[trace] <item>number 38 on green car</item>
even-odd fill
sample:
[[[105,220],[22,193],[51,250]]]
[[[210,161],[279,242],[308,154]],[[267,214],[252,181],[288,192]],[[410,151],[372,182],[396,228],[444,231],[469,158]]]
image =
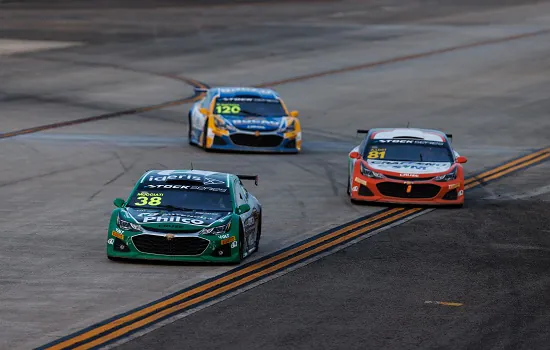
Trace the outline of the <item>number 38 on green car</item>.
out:
[[[152,170],[147,172],[138,180],[127,200],[120,198],[115,199],[114,203],[116,207],[112,212],[107,237],[107,255],[110,260],[127,259],[141,259],[202,262],[236,263],[258,250],[261,233],[262,208],[257,198],[248,191],[241,180],[254,180],[258,186],[258,177],[250,175],[236,175],[224,173],[195,170]]]

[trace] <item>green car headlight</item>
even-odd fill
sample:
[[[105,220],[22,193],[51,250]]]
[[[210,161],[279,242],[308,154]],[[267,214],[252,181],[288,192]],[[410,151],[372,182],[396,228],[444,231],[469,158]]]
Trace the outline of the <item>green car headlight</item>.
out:
[[[119,215],[117,218],[117,225],[120,229],[128,231],[140,232],[143,230],[141,226],[142,225],[135,224],[125,220],[121,219]]]
[[[199,234],[210,235],[218,235],[223,234],[229,231],[231,226],[231,221],[227,222],[229,223],[223,225],[212,227],[202,229],[199,233]]]

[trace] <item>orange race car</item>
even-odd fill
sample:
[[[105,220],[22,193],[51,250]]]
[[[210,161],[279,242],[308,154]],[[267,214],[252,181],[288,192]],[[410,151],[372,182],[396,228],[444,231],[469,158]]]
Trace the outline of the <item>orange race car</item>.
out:
[[[391,128],[385,129],[360,130],[356,131],[367,135],[361,144],[352,149],[349,155],[348,187],[347,191],[353,203],[357,201],[413,204],[427,204],[463,206],[464,200],[464,176],[462,164],[467,162],[467,158],[458,154],[450,145],[451,135],[436,130],[405,128]]]

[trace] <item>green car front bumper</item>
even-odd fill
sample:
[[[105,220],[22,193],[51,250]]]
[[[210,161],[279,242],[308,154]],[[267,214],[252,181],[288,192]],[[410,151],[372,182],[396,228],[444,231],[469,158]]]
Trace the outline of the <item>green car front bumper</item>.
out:
[[[173,261],[226,263],[240,261],[238,230],[232,230],[221,235],[206,235],[144,231],[140,232],[124,231],[118,228],[111,228],[108,233],[107,246],[107,256],[111,258],[139,259]]]

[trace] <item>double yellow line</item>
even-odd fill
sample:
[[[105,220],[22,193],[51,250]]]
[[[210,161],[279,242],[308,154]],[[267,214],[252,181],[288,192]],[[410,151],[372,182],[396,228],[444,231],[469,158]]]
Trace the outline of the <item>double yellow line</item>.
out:
[[[482,173],[465,180],[465,189],[469,189],[477,186],[485,182],[491,181],[513,172],[543,161],[549,157],[550,157],[550,147],[549,147],[527,155]]]
[[[393,208],[382,211],[341,226],[323,233],[266,257],[237,268],[231,271],[135,310],[129,312],[98,324],[39,348],[51,350],[58,349],[91,349],[117,340],[162,320],[236,290],[331,249],[375,230],[407,218],[427,210],[420,208]],[[467,190],[550,158],[550,147],[519,158],[470,178],[465,181]]]

